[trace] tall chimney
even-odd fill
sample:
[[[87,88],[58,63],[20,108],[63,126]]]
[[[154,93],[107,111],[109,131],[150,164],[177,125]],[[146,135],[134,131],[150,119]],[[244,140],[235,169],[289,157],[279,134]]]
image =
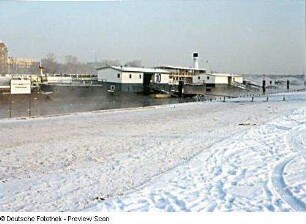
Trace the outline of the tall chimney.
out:
[[[41,61],[40,60],[39,66],[40,72],[40,76],[43,77],[44,76],[43,72],[44,68],[42,65]]]
[[[193,53],[193,64],[195,69],[198,69],[199,67],[198,57],[198,53]]]

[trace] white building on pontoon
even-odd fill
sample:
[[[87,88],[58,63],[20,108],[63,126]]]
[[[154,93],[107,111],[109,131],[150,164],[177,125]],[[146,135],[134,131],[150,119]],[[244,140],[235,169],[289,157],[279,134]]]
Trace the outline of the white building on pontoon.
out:
[[[204,68],[199,68],[198,55],[198,53],[193,53],[193,67],[170,66],[159,66],[155,68],[157,68],[164,69],[170,72],[170,80],[171,84],[175,85],[179,85],[179,81],[184,81],[184,84],[206,84],[207,86],[224,85],[233,85],[236,83],[243,83],[243,77],[239,75],[223,73],[219,73],[209,72]]]
[[[170,72],[166,70],[155,68],[132,67],[118,66],[107,66],[109,67],[98,68],[98,81],[103,82],[108,84],[110,89],[114,89],[122,91],[133,92],[148,92],[150,87],[150,86],[154,85],[156,87],[169,89],[170,78],[169,77]]]
[[[212,74],[206,73],[208,74],[201,74],[193,76],[193,83],[204,83],[208,85],[231,85],[235,83],[243,83],[243,77],[240,75],[231,74],[223,73],[210,73]]]
[[[157,68],[166,70],[170,72],[170,83],[173,85],[178,85],[179,83],[179,81],[183,81],[186,84],[192,84],[193,82],[193,77],[207,73],[207,70],[203,68],[199,68],[198,55],[198,53],[193,53],[193,67],[173,66],[169,65],[159,66],[155,68]]]
[[[161,89],[162,90],[169,91],[178,90],[180,85],[197,86],[198,89],[213,88],[219,88],[225,89],[229,86],[236,87],[243,83],[243,77],[239,75],[220,73],[215,73],[207,72],[207,69],[199,68],[198,53],[193,53],[193,67],[171,66],[160,66],[153,68],[130,67],[120,66],[110,66],[97,69],[98,73],[97,78],[99,82],[107,83],[110,90],[115,90],[130,92],[142,92],[147,93],[151,90]]]

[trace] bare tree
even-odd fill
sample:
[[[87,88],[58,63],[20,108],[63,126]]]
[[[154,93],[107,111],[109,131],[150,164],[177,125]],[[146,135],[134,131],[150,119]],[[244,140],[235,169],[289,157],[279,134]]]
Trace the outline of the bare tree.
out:
[[[65,57],[65,63],[68,64],[78,64],[79,62],[78,63],[78,58],[76,56],[68,55],[66,56]]]
[[[97,73],[97,68],[105,67],[110,66],[120,66],[122,65],[120,61],[118,60],[103,60],[99,62],[91,63],[81,63],[76,56],[70,55],[65,56],[65,63],[59,63],[56,61],[56,57],[54,53],[49,53],[46,58],[42,58],[42,64],[44,68],[45,66],[45,73],[54,74],[54,73],[69,74],[82,74],[86,73],[95,74]],[[132,61],[128,61],[123,65],[125,66],[138,67],[142,67],[142,61],[140,60],[130,60]],[[35,71],[35,68],[31,68],[31,70]]]
[[[77,73],[81,73],[80,70],[80,63],[78,62],[78,58],[74,56],[70,55],[66,55],[68,56],[65,56],[65,63],[66,63],[64,67],[65,67],[65,73],[73,74]]]
[[[124,66],[137,67],[143,67],[142,62],[141,60],[134,60],[130,61],[127,61],[124,65]]]
[[[48,73],[53,74],[58,72],[58,64],[56,60],[56,57],[54,53],[49,53],[46,58],[44,58],[41,60],[42,64],[45,69],[45,73]]]
[[[37,62],[38,63],[34,63],[29,67],[28,72],[31,74],[39,74],[40,70],[39,69],[39,63]]]
[[[104,60],[100,63],[105,64],[105,66],[120,66],[120,64],[121,64],[119,60]]]

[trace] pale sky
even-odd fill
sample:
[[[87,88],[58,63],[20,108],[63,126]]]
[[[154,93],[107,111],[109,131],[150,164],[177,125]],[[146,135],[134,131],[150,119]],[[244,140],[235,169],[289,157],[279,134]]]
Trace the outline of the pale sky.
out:
[[[280,73],[299,74],[303,73],[305,65],[305,0],[199,0],[197,1],[123,1],[101,2],[64,2],[0,1],[0,40],[5,42],[9,50],[9,56],[39,59],[44,57],[50,52],[55,53],[59,61],[63,60],[65,55],[73,55],[78,57],[80,61],[87,62],[94,60],[94,54],[100,60],[104,59],[126,61],[136,59],[142,61],[145,66],[171,65],[184,66],[192,66],[192,52],[199,52],[200,67],[207,68],[207,59],[213,70],[232,73]]]

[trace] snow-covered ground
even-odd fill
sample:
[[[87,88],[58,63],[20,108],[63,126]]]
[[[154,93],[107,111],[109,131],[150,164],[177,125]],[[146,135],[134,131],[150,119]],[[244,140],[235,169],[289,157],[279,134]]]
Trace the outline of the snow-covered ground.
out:
[[[286,94],[286,101],[282,101],[283,95],[269,97],[269,102],[265,102],[265,98],[257,98],[254,103],[247,99],[233,99],[227,102],[202,102],[141,108],[81,113],[62,116],[30,119],[5,119],[0,121],[0,211],[228,211],[306,211],[306,96],[305,92]]]

